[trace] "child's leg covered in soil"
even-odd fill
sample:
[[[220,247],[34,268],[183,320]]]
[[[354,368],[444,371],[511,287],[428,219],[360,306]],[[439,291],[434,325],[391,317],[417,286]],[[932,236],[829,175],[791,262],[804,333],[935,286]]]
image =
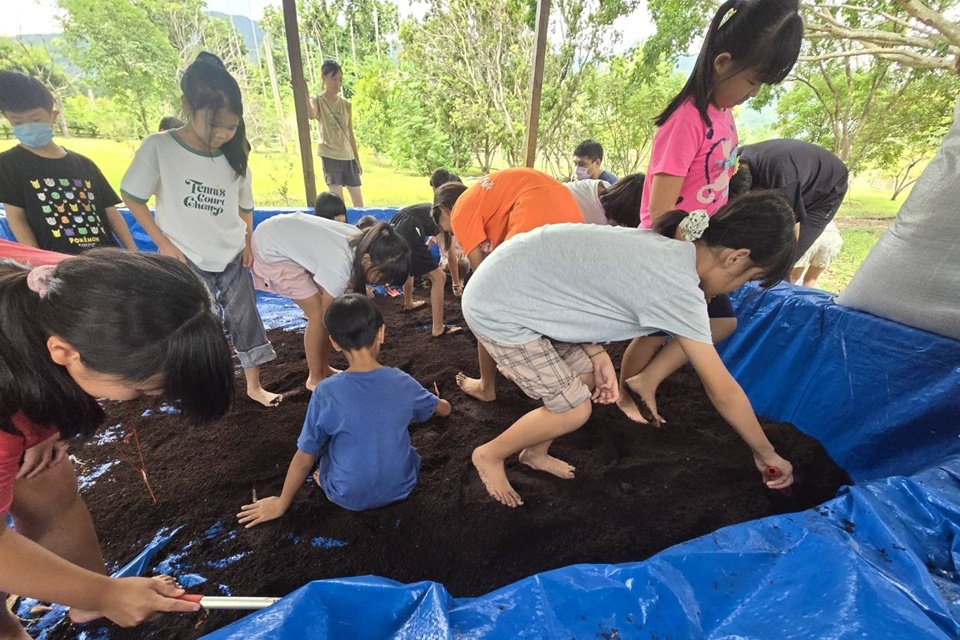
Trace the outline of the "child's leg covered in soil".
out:
[[[575,467],[548,454],[548,450],[555,438],[578,429],[588,420],[592,411],[590,399],[593,380],[593,365],[580,345],[553,343],[545,337],[524,345],[502,345],[478,336],[478,341],[488,350],[492,360],[531,398],[543,399],[544,407],[536,409],[523,416],[498,437],[474,450],[472,460],[489,494],[504,505],[514,507],[523,504],[523,500],[513,488],[506,475],[504,463],[508,457],[518,453],[520,461],[530,467],[567,479],[574,478]]]
[[[689,361],[676,340],[671,340],[643,367],[638,369],[632,368],[628,369],[625,364],[621,364],[621,401],[617,403],[631,419],[646,424],[647,420],[640,416],[639,410],[634,413],[623,408],[637,405],[631,400],[624,400],[626,387],[638,395],[650,411],[655,422],[666,423],[657,411],[656,392],[662,382]],[[737,325],[736,315],[728,295],[724,294],[713,297],[708,306],[712,338],[715,345],[732,335]],[[624,362],[628,361],[625,353]]]
[[[33,478],[22,478],[16,481],[14,499],[11,510],[16,531],[64,559],[85,569],[101,574],[106,572],[98,540],[90,514],[78,491],[77,480],[72,462],[68,459],[46,470]],[[101,617],[101,613],[71,610],[70,617],[75,622],[82,623]]]
[[[230,263],[222,273],[210,273],[194,268],[216,292],[217,301],[223,308],[224,324],[230,335],[245,376],[248,397],[265,406],[274,406],[282,400],[282,395],[269,392],[262,387],[260,380],[260,366],[275,359],[276,355],[267,338],[256,304],[256,298],[252,278],[248,271],[242,267],[242,253]]]

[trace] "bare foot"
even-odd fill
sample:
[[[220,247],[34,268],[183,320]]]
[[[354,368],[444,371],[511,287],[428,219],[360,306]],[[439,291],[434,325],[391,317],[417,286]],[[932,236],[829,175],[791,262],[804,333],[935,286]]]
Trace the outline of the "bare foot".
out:
[[[523,500],[512,487],[506,475],[503,460],[492,458],[485,454],[483,445],[475,449],[472,454],[472,461],[489,495],[505,506],[514,508],[523,504]]]
[[[411,311],[420,308],[426,304],[426,300],[415,299],[410,305],[404,304],[402,309],[405,311]]]
[[[305,384],[306,389],[312,392],[320,382],[329,377],[341,372],[340,370],[331,367],[327,367],[327,371],[326,375],[320,377],[314,378],[313,376],[309,376]]]
[[[485,390],[482,385],[481,380],[468,377],[462,372],[459,372],[456,377],[457,384],[464,393],[478,400],[485,402],[489,402],[496,399],[496,394],[495,389]]]
[[[659,414],[657,410],[656,396],[657,386],[644,376],[643,371],[624,381],[630,390],[638,396],[650,412],[654,423],[658,427],[666,422]],[[649,422],[641,417],[640,422],[647,423]]]
[[[282,394],[277,394],[269,392],[262,388],[257,389],[248,389],[247,392],[248,397],[266,407],[276,407],[282,402],[283,398]]]
[[[432,328],[431,333],[434,338],[444,335],[454,334],[462,332],[463,328],[459,326],[447,325],[443,325],[439,330],[436,328]]]
[[[620,392],[620,396],[616,404],[625,415],[631,420],[639,423],[648,424],[648,422],[642,415],[626,384],[621,384]]]
[[[519,455],[519,461],[533,469],[549,473],[563,479],[574,479],[574,475],[575,467],[561,460],[549,455],[538,455],[533,453],[527,449],[523,449]]]

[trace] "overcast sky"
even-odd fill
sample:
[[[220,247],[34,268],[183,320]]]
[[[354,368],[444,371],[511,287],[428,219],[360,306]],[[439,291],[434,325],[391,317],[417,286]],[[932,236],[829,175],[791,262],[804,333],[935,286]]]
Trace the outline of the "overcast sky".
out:
[[[3,12],[3,19],[0,23],[0,35],[15,36],[23,34],[55,33],[60,31],[57,16],[57,7],[56,0],[6,0]],[[649,36],[654,30],[646,11],[646,4],[643,0],[640,7],[633,14],[618,21],[614,27],[623,35],[623,41],[617,50],[623,50]],[[265,6],[279,6],[281,0],[206,0],[209,10],[248,16],[256,20],[260,20]],[[413,16],[419,17],[425,12],[427,4],[413,0],[398,0],[398,6],[402,17]]]

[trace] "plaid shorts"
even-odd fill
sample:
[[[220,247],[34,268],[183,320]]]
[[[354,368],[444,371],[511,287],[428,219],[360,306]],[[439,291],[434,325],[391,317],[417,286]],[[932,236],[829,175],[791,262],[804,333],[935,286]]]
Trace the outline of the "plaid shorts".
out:
[[[497,363],[501,373],[515,383],[531,398],[542,399],[546,408],[555,413],[561,413],[577,407],[592,396],[591,392],[578,375],[593,372],[592,362],[580,345],[553,341],[545,337],[521,345],[508,345],[499,343],[477,334],[478,339]]]

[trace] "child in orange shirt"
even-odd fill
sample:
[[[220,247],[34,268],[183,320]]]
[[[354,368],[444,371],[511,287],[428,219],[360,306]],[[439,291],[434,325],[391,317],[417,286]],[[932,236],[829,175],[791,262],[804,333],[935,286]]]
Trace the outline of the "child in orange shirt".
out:
[[[485,256],[506,240],[516,235],[549,224],[584,222],[577,201],[563,184],[541,172],[527,168],[515,168],[492,173],[470,188],[455,182],[444,184],[435,191],[433,214],[439,226],[446,232],[452,232],[464,251],[471,267],[475,271]],[[496,363],[478,342],[480,379],[469,378],[461,371],[457,376],[458,386],[467,394],[482,401],[493,401],[496,397],[495,387]]]

